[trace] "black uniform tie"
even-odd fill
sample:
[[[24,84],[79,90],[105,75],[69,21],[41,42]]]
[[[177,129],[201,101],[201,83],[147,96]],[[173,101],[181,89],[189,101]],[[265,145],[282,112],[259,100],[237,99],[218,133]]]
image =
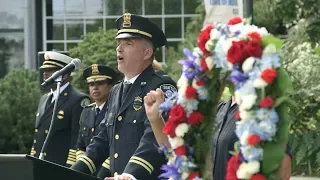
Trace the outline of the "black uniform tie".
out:
[[[123,82],[123,87],[122,91],[123,89],[122,93],[121,102],[123,103],[124,100],[132,84],[128,81],[127,82]]]

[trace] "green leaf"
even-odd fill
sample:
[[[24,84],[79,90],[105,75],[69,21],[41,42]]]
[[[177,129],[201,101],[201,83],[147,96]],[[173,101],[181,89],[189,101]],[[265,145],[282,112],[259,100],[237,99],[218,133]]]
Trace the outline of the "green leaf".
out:
[[[283,44],[283,41],[282,40],[270,35],[270,36],[263,37],[261,40],[261,42],[263,46],[264,47],[265,47],[270,44],[274,44],[276,46],[276,50],[280,50]]]
[[[283,68],[278,68],[277,71],[277,76],[274,85],[275,90],[276,88],[276,96],[278,96],[279,97],[293,94],[294,92],[293,86],[288,74]]]
[[[286,96],[282,96],[284,97],[277,98],[276,102],[274,103],[273,108],[276,108],[280,105],[285,102],[287,102],[296,107],[298,107],[296,103],[290,98]]]
[[[263,174],[269,174],[274,172],[279,168],[281,163],[284,156],[284,151],[285,153],[284,147],[282,144],[268,143],[264,145],[263,146],[263,150],[264,148],[263,155],[262,166],[262,170]]]
[[[320,56],[320,48],[316,48],[315,50],[316,54]]]

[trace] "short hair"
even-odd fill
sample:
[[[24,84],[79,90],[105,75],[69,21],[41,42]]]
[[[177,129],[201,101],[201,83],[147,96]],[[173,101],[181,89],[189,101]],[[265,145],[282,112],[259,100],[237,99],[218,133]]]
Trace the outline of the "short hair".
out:
[[[152,62],[155,57],[156,49],[154,45],[151,41],[150,39],[144,38],[145,40],[145,47],[148,48],[152,48],[153,52],[152,56],[151,57],[151,61],[152,59]]]

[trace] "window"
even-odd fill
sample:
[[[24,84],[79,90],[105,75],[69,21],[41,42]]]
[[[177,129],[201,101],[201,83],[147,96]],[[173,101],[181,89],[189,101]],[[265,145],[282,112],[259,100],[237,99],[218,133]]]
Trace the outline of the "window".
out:
[[[127,12],[144,16],[149,18],[161,28],[167,36],[168,43],[167,47],[171,45],[175,46],[185,38],[185,27],[192,17],[197,16],[194,11],[197,5],[196,0],[113,0],[45,0],[47,4],[52,3],[52,10],[48,10],[45,8],[51,6],[43,6],[43,14],[46,14],[44,18],[43,33],[46,34],[43,45],[43,50],[50,50],[54,49],[60,51],[66,51],[75,46],[80,40],[81,35],[85,35],[89,32],[94,32],[101,28],[105,30],[115,28],[115,20],[124,13]],[[165,46],[158,51],[156,57],[158,61],[165,62],[166,52]]]

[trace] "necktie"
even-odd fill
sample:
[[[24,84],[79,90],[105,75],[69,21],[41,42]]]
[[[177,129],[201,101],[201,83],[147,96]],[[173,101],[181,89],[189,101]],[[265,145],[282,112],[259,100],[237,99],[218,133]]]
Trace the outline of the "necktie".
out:
[[[97,119],[100,114],[101,111],[100,108],[96,108],[95,111],[96,109],[96,114],[95,119]]]
[[[121,102],[123,103],[124,100],[132,84],[128,81],[127,82],[123,82],[123,86],[122,93]]]

